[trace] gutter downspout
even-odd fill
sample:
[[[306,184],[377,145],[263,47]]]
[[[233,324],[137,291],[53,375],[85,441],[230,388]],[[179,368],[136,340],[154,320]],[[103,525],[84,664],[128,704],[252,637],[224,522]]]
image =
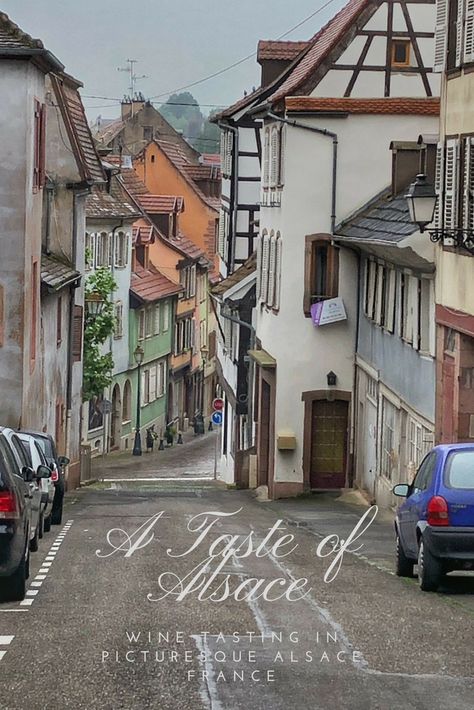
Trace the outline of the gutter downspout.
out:
[[[51,252],[50,247],[51,225],[51,220],[52,202],[54,194],[55,187],[52,181],[48,179],[46,183],[45,188],[47,196],[46,205],[46,214],[45,237],[45,252],[48,257]]]
[[[331,233],[334,234],[336,223],[336,198],[337,174],[338,135],[335,133],[326,129],[322,129],[301,123],[295,120],[279,117],[270,110],[267,110],[265,116],[278,122],[325,136],[332,139],[333,147],[332,176],[331,214]]]
[[[235,241],[234,237],[236,233],[237,223],[238,199],[238,165],[239,143],[239,132],[238,127],[219,121],[218,125],[221,130],[230,130],[234,135],[234,141],[232,173],[231,189],[232,209],[232,213],[231,234],[228,235],[228,262],[227,267],[228,275],[234,271],[235,245]]]

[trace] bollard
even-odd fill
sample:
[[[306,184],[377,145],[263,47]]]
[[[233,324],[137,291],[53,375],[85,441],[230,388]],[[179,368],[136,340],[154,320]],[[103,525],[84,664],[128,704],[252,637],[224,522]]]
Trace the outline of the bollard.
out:
[[[209,420],[208,431],[213,431],[212,420],[212,419]]]
[[[179,431],[178,436],[177,444],[183,444],[182,433],[180,432]]]

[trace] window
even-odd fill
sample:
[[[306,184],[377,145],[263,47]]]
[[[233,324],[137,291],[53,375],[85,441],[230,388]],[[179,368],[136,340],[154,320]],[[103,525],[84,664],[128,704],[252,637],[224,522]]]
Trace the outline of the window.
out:
[[[396,407],[387,399],[383,396],[382,401],[382,422],[381,461],[381,473],[390,480],[392,480],[397,460],[395,428],[397,413]]]
[[[304,313],[308,318],[311,314],[311,305],[320,301],[336,297],[338,293],[338,264],[339,250],[328,241],[319,239],[316,237],[310,236],[306,237],[305,258],[305,268]]]
[[[153,334],[157,336],[160,332],[160,314],[161,310],[160,308],[160,304],[156,304],[154,307],[154,315],[153,330]]]
[[[157,397],[160,397],[164,395],[166,390],[166,378],[167,374],[166,365],[166,361],[161,361],[158,365],[158,372],[157,393]]]
[[[193,298],[196,294],[196,265],[192,265],[192,266],[181,269],[180,276],[180,284],[185,287],[184,296],[186,299]]]
[[[57,325],[56,331],[57,347],[61,346],[62,336],[62,297],[60,296],[57,300],[57,308],[56,327]]]
[[[145,337],[145,311],[146,310],[142,309],[138,312],[138,339],[142,341]]]
[[[145,337],[148,338],[153,335],[154,323],[154,310],[151,306],[145,309]]]
[[[232,172],[232,165],[233,143],[233,135],[232,131],[228,130],[221,131],[221,163],[222,173],[223,177],[229,177]]]
[[[149,375],[149,401],[151,402],[156,400],[157,396],[157,365],[150,366]]]
[[[423,458],[431,447],[433,440],[433,433],[416,420],[410,417],[408,420],[408,461],[414,463],[416,467],[418,467]]]
[[[123,337],[123,304],[120,302],[116,302],[114,306],[114,338],[119,339]]]
[[[128,259],[128,235],[121,231],[115,234],[115,249],[114,262],[116,267],[120,268],[126,266]]]
[[[449,70],[474,61],[474,5],[472,0],[437,0],[435,43],[435,56],[434,71],[443,71],[445,67]]]
[[[175,355],[182,354],[193,347],[195,340],[194,332],[195,326],[195,322],[193,318],[186,318],[178,321],[175,325],[175,344],[174,349]]]
[[[454,453],[449,456],[445,473],[445,482],[448,487],[456,489],[474,490],[474,456],[473,451],[461,451]]]
[[[166,302],[162,304],[162,309],[163,323],[162,327],[164,332],[168,331],[169,327],[169,304],[170,303]]]
[[[109,235],[103,231],[102,233],[98,234],[96,238],[96,260],[95,258],[96,267],[107,267],[109,264]]]
[[[44,187],[46,178],[45,165],[46,133],[46,106],[35,99],[34,108],[34,144],[33,167],[33,191],[35,192]]]
[[[422,462],[414,479],[412,486],[413,492],[417,492],[427,490],[430,486],[435,468],[436,460],[436,455],[434,452],[427,455]]]
[[[141,372],[141,406],[148,404],[150,400],[150,370],[145,370]]]
[[[392,44],[391,63],[392,67],[406,67],[410,65],[410,43],[408,40],[392,39]]]
[[[377,406],[377,390],[378,392],[377,384],[377,380],[367,375],[366,388],[366,396],[371,402]]]
[[[432,281],[426,278],[418,279],[418,313],[417,322],[418,326],[417,339],[417,349],[425,353],[430,353],[434,355],[434,345],[432,342],[432,323],[431,304],[434,299]]]
[[[124,385],[123,398],[123,404],[122,421],[123,423],[131,421],[132,396],[131,389],[131,385],[129,380],[127,380]]]
[[[95,235],[86,232],[85,237],[85,270],[91,270],[94,266],[94,261],[95,239]]]
[[[79,305],[74,305],[73,310],[73,321],[72,344],[72,352],[73,362],[81,361],[82,357],[83,322],[83,307]]]
[[[143,268],[147,269],[149,264],[149,253],[147,245],[137,245],[135,248],[135,257],[136,263],[140,264]]]

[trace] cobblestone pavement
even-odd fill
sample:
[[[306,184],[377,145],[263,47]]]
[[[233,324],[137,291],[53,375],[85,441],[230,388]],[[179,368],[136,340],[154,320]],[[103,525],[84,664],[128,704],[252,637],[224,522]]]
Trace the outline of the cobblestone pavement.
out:
[[[216,450],[219,433],[215,431],[196,437],[191,429],[183,435],[183,444],[175,444],[159,452],[157,444],[152,453],[143,453],[141,457],[133,456],[131,451],[112,454],[104,458],[98,457],[92,460],[93,479],[100,480],[146,478],[185,478],[200,477],[213,478],[214,474]]]

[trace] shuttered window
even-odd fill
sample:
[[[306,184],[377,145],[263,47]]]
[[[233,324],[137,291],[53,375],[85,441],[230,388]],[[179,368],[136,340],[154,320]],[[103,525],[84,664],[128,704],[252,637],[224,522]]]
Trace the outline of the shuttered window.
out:
[[[270,128],[267,127],[265,130],[263,164],[263,187],[266,188],[269,186],[270,178]]]
[[[320,301],[337,297],[338,291],[339,253],[338,248],[331,244],[329,240],[321,240],[314,236],[307,236],[305,248],[305,281],[303,309],[306,317],[311,317],[311,305]]]
[[[128,236],[123,232],[118,232],[115,236],[115,267],[125,267],[127,263],[128,249]]]
[[[444,226],[448,229],[457,228],[458,185],[459,179],[459,162],[458,158],[459,148],[459,142],[455,139],[446,141],[445,171],[444,175]]]
[[[149,401],[152,402],[157,398],[157,365],[153,365],[150,369],[149,382]]]
[[[463,43],[464,44],[463,61],[467,63],[474,61],[474,0],[465,0],[464,34]],[[463,0],[458,0],[459,4],[463,6]]]
[[[73,361],[77,362],[81,361],[82,357],[83,324],[83,307],[79,305],[73,305],[73,321],[72,344],[72,353]]]
[[[273,188],[277,186],[279,178],[279,130],[277,126],[273,126],[271,130],[270,161],[270,187]]]
[[[279,233],[277,233],[276,246],[275,269],[275,282],[274,307],[278,311],[280,307],[281,274],[282,254],[282,241]]]
[[[261,286],[261,279],[262,257],[262,248],[263,244],[262,242],[262,238],[260,235],[257,237],[256,244],[256,288],[257,299],[260,300]]]
[[[436,159],[435,182],[435,190],[438,196],[434,217],[434,225],[436,229],[441,229],[443,220],[443,200],[444,178],[444,147],[442,143],[438,143],[437,148]]]
[[[218,247],[217,249],[220,256],[225,260],[225,248],[226,226],[226,213],[222,208],[220,211],[219,225],[218,240]]]
[[[279,135],[279,153],[278,176],[278,186],[281,187],[284,185],[284,177],[285,159],[286,137],[286,132],[284,126],[280,126]]]
[[[464,51],[464,0],[457,0],[456,24],[455,43],[455,66],[457,67],[461,65],[463,61]],[[448,64],[447,69],[451,68],[450,58],[448,58]],[[448,46],[450,45],[448,36]]]
[[[267,300],[268,288],[269,270],[270,242],[270,238],[268,234],[263,235],[262,248],[262,264],[261,271],[260,294],[260,302],[265,304]]]
[[[268,279],[267,298],[266,303],[268,307],[273,307],[274,303],[275,286],[276,260],[276,238],[274,234],[271,234],[270,239],[269,256]]]
[[[448,0],[437,0],[436,5],[435,43],[435,53],[433,71],[438,72],[442,72],[446,66],[447,43],[448,6]]]
[[[46,106],[35,99],[34,106],[34,119],[33,174],[33,191],[36,192],[44,186],[46,177],[45,167],[46,149]]]
[[[463,149],[463,178],[462,201],[462,226],[466,229],[474,229],[474,196],[473,192],[474,188],[474,140],[471,136],[464,139]]]

